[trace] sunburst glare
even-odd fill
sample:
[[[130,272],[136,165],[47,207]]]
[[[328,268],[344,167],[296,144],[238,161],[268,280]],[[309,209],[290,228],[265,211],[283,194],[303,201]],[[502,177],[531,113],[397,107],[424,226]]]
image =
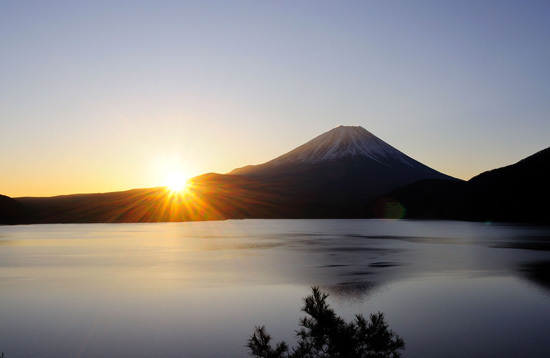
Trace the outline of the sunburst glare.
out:
[[[181,173],[170,173],[166,178],[165,183],[166,187],[172,192],[176,192],[181,193],[186,192],[189,186],[188,178],[184,175]]]

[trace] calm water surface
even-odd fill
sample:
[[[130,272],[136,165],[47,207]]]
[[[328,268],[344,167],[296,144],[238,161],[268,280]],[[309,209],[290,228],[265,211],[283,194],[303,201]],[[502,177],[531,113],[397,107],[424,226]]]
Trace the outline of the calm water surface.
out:
[[[276,341],[283,339],[293,344],[303,298],[313,285],[318,285],[330,293],[330,302],[337,312],[349,320],[357,313],[384,312],[391,328],[404,338],[406,345],[403,357],[521,357],[550,356],[547,340],[550,333],[550,228],[455,222],[357,220],[246,220],[240,221],[143,224],[100,224],[0,226],[0,350],[9,357],[247,357],[245,343],[256,325],[265,325]]]

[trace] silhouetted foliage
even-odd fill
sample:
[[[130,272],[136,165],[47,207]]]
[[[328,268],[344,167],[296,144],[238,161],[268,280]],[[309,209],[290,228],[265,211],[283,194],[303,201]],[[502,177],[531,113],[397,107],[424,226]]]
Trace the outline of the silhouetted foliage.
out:
[[[356,315],[354,322],[347,323],[340,317],[335,314],[326,301],[328,294],[323,292],[317,287],[312,287],[312,294],[304,298],[304,306],[302,310],[308,315],[300,320],[300,330],[296,332],[298,344],[290,353],[288,344],[283,341],[276,344],[274,349],[270,344],[271,336],[266,333],[264,326],[256,327],[255,331],[248,341],[247,345],[252,356],[260,358],[391,358],[397,358],[401,356],[398,350],[404,349],[405,345],[403,340],[391,330],[389,329],[382,312],[371,314],[368,321],[361,315]]]

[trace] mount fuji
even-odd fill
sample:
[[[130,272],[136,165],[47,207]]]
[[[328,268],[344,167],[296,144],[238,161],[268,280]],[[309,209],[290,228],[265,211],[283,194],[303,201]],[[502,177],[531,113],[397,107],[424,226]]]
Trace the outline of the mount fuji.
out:
[[[396,149],[360,126],[339,126],[280,156],[263,164],[247,166],[233,170],[228,174],[244,176],[263,182],[266,186],[277,189],[280,196],[286,196],[293,206],[308,207],[306,212],[317,213],[322,216],[329,212],[344,216],[353,216],[361,212],[367,202],[377,196],[404,185],[410,184],[421,179],[438,179],[457,180],[425,165]]]

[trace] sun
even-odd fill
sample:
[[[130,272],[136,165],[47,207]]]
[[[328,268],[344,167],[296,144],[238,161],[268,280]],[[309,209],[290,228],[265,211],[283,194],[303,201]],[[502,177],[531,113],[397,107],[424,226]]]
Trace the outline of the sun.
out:
[[[168,190],[175,193],[182,193],[186,192],[189,186],[188,179],[186,176],[181,173],[171,173],[167,175],[165,180],[165,184]]]

